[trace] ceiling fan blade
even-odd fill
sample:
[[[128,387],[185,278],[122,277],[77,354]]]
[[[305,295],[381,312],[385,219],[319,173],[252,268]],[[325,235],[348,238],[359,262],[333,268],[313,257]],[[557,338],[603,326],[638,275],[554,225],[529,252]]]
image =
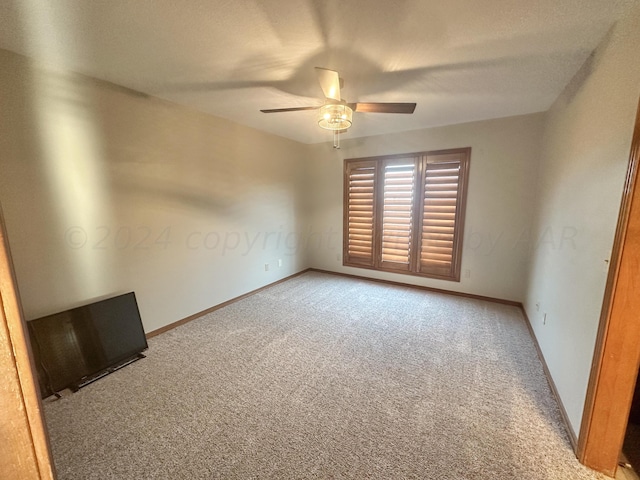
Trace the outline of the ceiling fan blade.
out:
[[[314,106],[312,107],[294,107],[290,108],[272,109],[268,109],[260,110],[261,112],[266,113],[274,113],[285,112],[300,111],[311,110],[315,110],[319,108],[319,106]]]
[[[349,104],[352,109],[357,112],[382,113],[388,113],[413,114],[416,107],[416,103],[359,103]]]
[[[340,81],[339,74],[335,71],[319,67],[315,67],[316,73],[321,87],[324,93],[325,97],[339,101],[341,100],[340,93]]]

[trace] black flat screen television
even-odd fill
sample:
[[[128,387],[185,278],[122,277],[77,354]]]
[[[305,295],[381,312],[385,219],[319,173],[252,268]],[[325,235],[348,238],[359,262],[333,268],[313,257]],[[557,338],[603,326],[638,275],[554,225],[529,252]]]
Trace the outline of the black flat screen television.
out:
[[[108,373],[142,356],[141,352],[148,348],[134,292],[122,295],[33,320],[27,322],[42,398],[47,397],[68,388],[75,390]]]

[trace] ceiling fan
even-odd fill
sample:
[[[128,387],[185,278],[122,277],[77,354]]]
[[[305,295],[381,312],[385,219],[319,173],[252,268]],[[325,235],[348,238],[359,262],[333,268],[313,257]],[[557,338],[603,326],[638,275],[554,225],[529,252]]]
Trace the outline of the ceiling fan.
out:
[[[264,113],[274,113],[311,110],[318,110],[318,125],[323,128],[334,132],[334,148],[339,148],[339,134],[345,132],[352,125],[353,117],[353,112],[413,114],[417,103],[374,103],[366,102],[348,103],[340,97],[340,89],[343,85],[343,80],[336,71],[315,66],[317,77],[325,97],[325,103],[320,106],[298,107],[260,110]]]

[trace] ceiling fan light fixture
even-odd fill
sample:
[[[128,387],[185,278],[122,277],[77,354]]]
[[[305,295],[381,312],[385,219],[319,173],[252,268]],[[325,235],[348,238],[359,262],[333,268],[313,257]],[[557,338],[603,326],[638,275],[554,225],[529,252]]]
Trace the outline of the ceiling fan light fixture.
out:
[[[352,124],[353,111],[349,106],[342,104],[326,104],[319,109],[318,121],[318,125],[322,128],[335,131],[348,129]]]

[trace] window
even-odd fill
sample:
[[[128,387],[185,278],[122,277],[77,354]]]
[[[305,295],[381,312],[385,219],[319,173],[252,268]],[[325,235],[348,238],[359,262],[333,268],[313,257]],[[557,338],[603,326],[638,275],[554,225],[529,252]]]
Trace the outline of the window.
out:
[[[358,159],[345,159],[344,194],[344,265],[451,280],[459,282],[465,205],[469,163],[471,148]]]

